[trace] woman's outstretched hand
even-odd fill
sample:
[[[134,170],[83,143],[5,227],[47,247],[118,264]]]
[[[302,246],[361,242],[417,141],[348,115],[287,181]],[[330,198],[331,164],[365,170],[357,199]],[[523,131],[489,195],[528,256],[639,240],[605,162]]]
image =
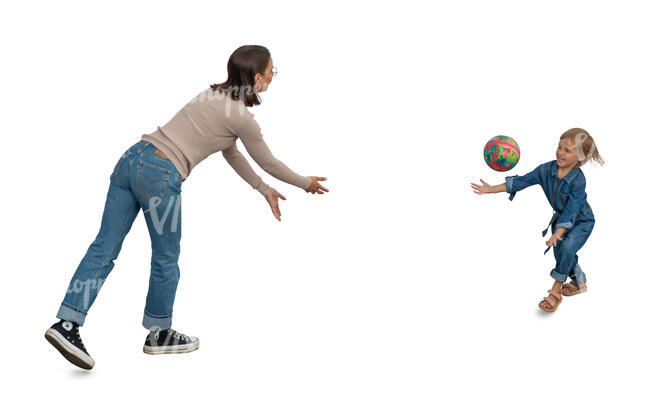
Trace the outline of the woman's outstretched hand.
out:
[[[328,179],[325,177],[310,176],[311,180],[311,185],[304,190],[310,193],[314,193],[323,194],[323,191],[328,192],[329,190],[318,183],[318,181],[324,181]]]
[[[491,193],[492,191],[492,187],[480,178],[482,185],[471,183],[471,185],[475,193],[480,195],[482,194]]]
[[[278,198],[282,198],[280,199],[285,200],[287,199],[281,194],[274,189],[271,189],[266,195],[265,197],[271,208],[273,214],[278,221],[281,221],[281,211],[280,213]]]

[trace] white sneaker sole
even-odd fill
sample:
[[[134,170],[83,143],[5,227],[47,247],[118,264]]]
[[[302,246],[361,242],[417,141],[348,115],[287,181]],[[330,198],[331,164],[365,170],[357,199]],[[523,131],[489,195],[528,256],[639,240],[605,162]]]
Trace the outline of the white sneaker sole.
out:
[[[64,338],[59,332],[51,328],[45,332],[45,338],[71,363],[83,369],[89,370],[94,367],[95,361],[81,350]]]
[[[197,338],[197,341],[193,343],[184,345],[160,346],[150,346],[144,345],[143,348],[144,353],[155,355],[160,354],[167,354],[186,353],[194,351],[199,348],[199,341]]]

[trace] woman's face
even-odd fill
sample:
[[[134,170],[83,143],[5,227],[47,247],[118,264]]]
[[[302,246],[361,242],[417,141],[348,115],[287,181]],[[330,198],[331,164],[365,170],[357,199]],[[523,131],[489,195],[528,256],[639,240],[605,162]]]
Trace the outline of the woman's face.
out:
[[[271,82],[273,77],[272,68],[273,70],[273,61],[272,57],[271,57],[265,70],[263,74],[256,74],[254,80],[255,78],[255,84],[257,92],[262,92],[267,90],[268,86]]]

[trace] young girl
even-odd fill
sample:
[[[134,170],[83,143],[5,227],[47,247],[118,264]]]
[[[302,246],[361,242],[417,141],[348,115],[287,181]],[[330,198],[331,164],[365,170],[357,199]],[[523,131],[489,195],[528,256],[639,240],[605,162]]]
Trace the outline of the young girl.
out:
[[[273,156],[263,139],[260,127],[247,108],[261,103],[258,93],[266,90],[277,72],[268,49],[262,46],[248,45],[235,50],[227,63],[228,77],[225,83],[212,85],[189,102],[164,126],[149,134],[126,150],[113,169],[99,233],[76,270],[56,316],[60,320],[47,330],[45,337],[67,360],[84,369],[92,369],[95,363],[84,346],[79,331],[103,283],[112,269],[125,237],[142,208],[151,239],[152,254],[149,284],[142,324],[149,332],[142,351],[151,354],[191,352],[199,347],[199,338],[182,334],[171,328],[173,306],[180,273],[178,265],[181,231],[181,185],[196,165],[211,154],[219,151],[237,174],[266,199],[276,220],[280,220],[279,200],[285,197],[262,181],[239,151],[237,145],[238,138],[256,163],[275,178],[315,194],[323,194],[329,190],[319,184],[325,177],[299,175]]]
[[[481,180],[482,185],[471,183],[476,194],[507,192],[511,201],[517,192],[535,184],[540,184],[554,211],[549,224],[552,229],[552,235],[546,243],[548,247],[544,253],[552,246],[556,261],[555,267],[550,274],[555,281],[549,293],[539,304],[540,309],[549,312],[554,312],[562,301],[562,295],[570,296],[587,291],[585,274],[579,266],[577,252],[582,247],[593,230],[595,219],[586,197],[586,179],[580,167],[590,160],[595,161],[602,165],[604,162],[600,155],[593,139],[585,129],[574,128],[562,133],[556,153],[556,160],[542,164],[527,174],[506,177],[506,182],[496,186],[492,186]],[[564,283],[568,277],[572,281],[568,283]],[[541,234],[546,235],[548,227]]]

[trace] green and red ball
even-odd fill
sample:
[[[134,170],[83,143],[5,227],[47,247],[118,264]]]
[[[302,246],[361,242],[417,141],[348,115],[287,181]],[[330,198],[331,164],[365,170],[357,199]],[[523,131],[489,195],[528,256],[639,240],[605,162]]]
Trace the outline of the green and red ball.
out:
[[[515,140],[507,136],[499,135],[489,140],[484,147],[484,159],[488,166],[494,170],[501,172],[511,170],[518,163],[520,156],[520,148]]]

